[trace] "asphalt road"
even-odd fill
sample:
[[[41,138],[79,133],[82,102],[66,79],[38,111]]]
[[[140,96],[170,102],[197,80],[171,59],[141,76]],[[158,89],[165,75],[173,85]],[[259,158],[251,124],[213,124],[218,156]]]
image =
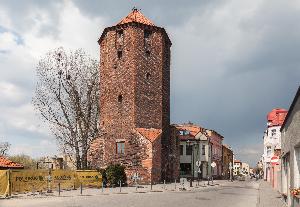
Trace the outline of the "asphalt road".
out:
[[[100,195],[67,196],[40,198],[20,198],[16,199],[0,200],[0,207],[48,207],[52,206],[59,207],[86,207],[84,206],[94,207],[98,206],[105,207],[163,207],[197,207],[215,207],[219,206],[226,207],[256,207],[258,198],[258,194],[259,182],[246,180],[246,181],[224,182],[220,185],[212,187],[204,187],[190,191],[173,191],[157,192],[137,193],[131,192],[127,194],[117,194],[113,193]]]

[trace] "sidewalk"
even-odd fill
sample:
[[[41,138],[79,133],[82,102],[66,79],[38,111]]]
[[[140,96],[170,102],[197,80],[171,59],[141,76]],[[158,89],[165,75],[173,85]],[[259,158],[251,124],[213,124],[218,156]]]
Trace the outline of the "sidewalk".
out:
[[[119,187],[111,188],[103,188],[98,189],[92,188],[83,188],[81,195],[80,188],[75,190],[62,190],[60,196],[63,197],[84,196],[91,196],[108,195],[121,194],[144,193],[151,193],[178,192],[182,192],[181,188],[183,187],[180,183],[169,183],[167,184],[157,184],[152,186],[152,190],[150,185],[140,185],[137,187],[122,187],[121,191]],[[207,185],[207,181],[201,181],[198,186],[198,182],[193,182],[193,187],[190,187],[188,182],[184,184],[184,188],[186,192],[195,192],[210,189],[216,188],[225,184],[229,182],[225,180],[217,180],[212,183],[210,181],[210,185]],[[53,193],[46,193],[40,194],[37,192],[34,194],[31,192],[19,194],[13,194],[11,198],[14,199],[25,199],[55,197],[59,197],[58,191],[54,189]]]
[[[260,181],[258,198],[257,207],[285,207],[287,206],[283,200],[281,195],[277,191],[273,189],[269,183],[265,181]]]

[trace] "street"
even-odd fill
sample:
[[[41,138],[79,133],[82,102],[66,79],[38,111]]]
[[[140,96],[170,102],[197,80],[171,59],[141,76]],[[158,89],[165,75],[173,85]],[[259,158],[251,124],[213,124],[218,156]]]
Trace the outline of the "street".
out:
[[[36,197],[34,198],[29,196],[25,197],[9,199],[4,199],[0,200],[0,207],[33,207],[37,206],[42,207],[58,206],[60,207],[107,206],[113,207],[114,206],[122,207],[133,206],[139,207],[164,206],[181,207],[186,206],[190,207],[197,206],[197,207],[202,206],[243,207],[269,206],[268,205],[258,205],[259,200],[263,200],[259,194],[259,186],[261,181],[245,180],[247,181],[236,181],[232,182],[224,181],[215,181],[218,185],[206,187],[202,186],[198,188],[188,189],[185,191],[176,191],[170,188],[172,184],[167,185],[167,190],[155,190],[155,185],[152,192],[146,190],[148,189],[138,189],[139,193],[135,192],[135,188],[128,189],[124,189],[122,194],[118,193],[119,190],[116,188],[107,192],[102,194],[99,188],[96,195],[95,192],[86,190],[82,196],[71,194],[67,192],[59,197],[56,195],[40,198]],[[271,202],[270,206],[274,206]],[[276,198],[275,193],[273,198]]]

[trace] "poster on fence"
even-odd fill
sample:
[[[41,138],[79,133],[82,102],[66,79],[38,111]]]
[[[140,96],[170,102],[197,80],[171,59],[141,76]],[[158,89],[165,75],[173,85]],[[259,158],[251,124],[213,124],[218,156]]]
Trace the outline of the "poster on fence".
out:
[[[9,194],[9,180],[7,179],[9,179],[8,175],[9,177],[8,172],[9,174],[8,170],[0,170],[0,196],[5,196]]]
[[[83,186],[90,187],[101,187],[102,185],[102,176],[100,172],[91,170],[90,171],[86,170],[84,171],[76,171],[77,179],[80,185],[81,182]]]
[[[11,173],[11,185],[12,193],[19,192],[19,193],[24,192],[30,192],[43,191],[47,190],[47,182],[48,170],[12,170]]]

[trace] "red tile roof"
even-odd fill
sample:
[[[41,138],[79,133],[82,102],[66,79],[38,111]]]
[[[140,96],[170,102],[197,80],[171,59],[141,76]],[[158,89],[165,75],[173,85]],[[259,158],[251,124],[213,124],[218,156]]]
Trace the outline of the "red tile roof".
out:
[[[151,128],[150,129],[144,128],[136,128],[136,129],[143,137],[147,138],[150,142],[154,142],[157,138],[159,138],[162,132],[162,130],[161,129],[157,129]]]
[[[287,110],[281,108],[277,108],[275,109],[274,109],[270,112],[268,113],[267,118],[268,122],[269,122],[268,126],[281,126],[283,123],[288,112]]]
[[[18,169],[22,169],[25,167],[21,164],[19,164],[12,161],[2,156],[0,156],[0,168],[6,168],[8,169],[13,168]]]
[[[130,13],[117,24],[118,25],[124,24],[132,22],[135,22],[148,25],[153,26],[155,26],[152,22],[141,13],[138,9],[134,8],[131,13]]]

